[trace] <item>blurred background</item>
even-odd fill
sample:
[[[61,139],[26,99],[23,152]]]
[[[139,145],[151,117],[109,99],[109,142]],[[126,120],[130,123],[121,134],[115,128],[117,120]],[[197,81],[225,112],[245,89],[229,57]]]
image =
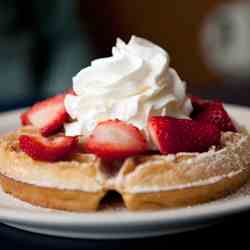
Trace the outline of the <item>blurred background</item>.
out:
[[[187,1],[179,0],[172,1],[168,0],[140,1],[129,0],[123,1],[109,0],[105,1],[91,0],[82,1],[56,0],[28,0],[24,1],[10,0],[0,0],[0,111],[12,109],[29,105],[36,101],[66,89],[72,85],[72,77],[82,68],[88,65],[92,59],[110,55],[111,48],[117,36],[127,41],[133,33],[151,40],[168,50],[171,56],[171,64],[188,84],[189,91],[204,97],[219,98],[227,102],[245,105],[250,105],[250,55],[249,51],[250,37],[250,1],[208,0],[191,0]]]

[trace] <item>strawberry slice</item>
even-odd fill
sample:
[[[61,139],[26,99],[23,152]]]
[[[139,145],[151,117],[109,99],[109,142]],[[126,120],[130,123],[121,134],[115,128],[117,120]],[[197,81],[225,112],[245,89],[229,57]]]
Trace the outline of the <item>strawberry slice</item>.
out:
[[[45,161],[52,162],[56,161],[61,160],[67,156],[77,145],[78,141],[77,137],[73,137],[59,136],[52,138],[47,138],[40,135],[21,135],[19,138],[19,142],[21,150],[35,160]]]
[[[236,132],[236,128],[228,114],[225,110],[222,103],[220,102],[214,102],[207,105],[207,106],[203,111],[197,114],[194,118],[196,120],[201,122],[214,124],[216,126],[222,131],[225,131],[223,132],[229,131]]]
[[[211,103],[216,102],[212,100],[206,100],[201,98],[197,96],[188,96],[190,97],[193,108],[192,115],[191,113],[191,118],[195,117],[201,112],[205,110]]]
[[[220,132],[218,128],[212,124],[207,124],[205,123],[187,119],[178,119],[166,116],[154,116],[149,119],[148,125],[149,131],[153,141],[159,150],[162,154],[166,154],[182,152],[203,152],[208,150],[211,145],[218,145],[220,142]]]
[[[113,120],[109,120],[99,123],[96,127],[93,132],[89,137],[84,145],[87,152],[93,153],[104,159],[122,159],[131,156],[141,154],[147,150],[147,143],[145,138],[138,128],[125,122],[124,122],[117,119]]]
[[[193,108],[192,116],[194,116],[205,109],[210,102],[211,102],[213,101],[208,101],[201,98],[197,96],[191,95],[193,96],[189,96],[189,97],[191,100]]]
[[[65,93],[45,100],[37,103],[34,105],[28,110],[22,114],[20,118],[21,118],[22,125],[32,125],[40,129],[42,135],[47,136],[52,134],[60,130],[65,122],[67,122],[69,118],[69,116],[66,111],[64,105],[64,101],[66,93]]]

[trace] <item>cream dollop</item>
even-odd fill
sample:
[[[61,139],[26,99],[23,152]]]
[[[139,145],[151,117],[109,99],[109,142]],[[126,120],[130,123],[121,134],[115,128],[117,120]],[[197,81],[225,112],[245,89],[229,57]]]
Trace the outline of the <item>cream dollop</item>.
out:
[[[67,95],[65,99],[65,106],[68,113],[74,121],[65,125],[66,135],[70,136],[79,135],[88,135],[94,129],[98,122],[109,119],[120,119],[136,126],[147,133],[147,121],[150,116],[155,115],[167,115],[178,118],[187,118],[192,110],[191,100],[186,96],[186,84],[179,77],[175,70],[169,67],[169,56],[167,52],[158,46],[145,39],[134,36],[133,35],[127,45],[121,39],[117,39],[116,46],[112,48],[112,56],[91,61],[91,65],[81,70],[73,79],[73,86],[76,96],[71,95]]]

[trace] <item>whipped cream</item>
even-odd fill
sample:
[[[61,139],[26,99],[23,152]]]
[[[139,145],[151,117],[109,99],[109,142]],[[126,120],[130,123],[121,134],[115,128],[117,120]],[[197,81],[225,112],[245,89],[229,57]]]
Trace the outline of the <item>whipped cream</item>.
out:
[[[73,86],[76,96],[71,95],[67,95],[65,99],[65,106],[68,113],[74,121],[65,125],[66,135],[70,136],[90,134],[98,122],[109,119],[120,119],[136,126],[147,133],[147,121],[150,116],[155,115],[166,115],[178,118],[187,118],[192,110],[192,105],[190,100],[186,95],[186,84],[179,77],[175,70],[169,67],[169,55],[165,50],[145,39],[134,36],[133,35],[127,45],[121,39],[117,39],[116,46],[112,48],[112,56],[91,61],[91,65],[81,70],[73,79]]]

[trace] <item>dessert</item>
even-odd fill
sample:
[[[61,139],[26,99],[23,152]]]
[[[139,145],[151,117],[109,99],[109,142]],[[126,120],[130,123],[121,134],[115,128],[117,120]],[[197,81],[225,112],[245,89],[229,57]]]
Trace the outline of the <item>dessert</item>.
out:
[[[223,197],[236,190],[246,182],[249,177],[250,161],[250,136],[231,118],[220,101],[206,100],[186,94],[186,85],[179,77],[175,70],[169,67],[169,58],[166,51],[147,40],[133,36],[127,45],[119,39],[110,57],[93,61],[90,66],[80,71],[73,79],[73,89],[35,104],[21,115],[22,127],[0,138],[0,182],[4,191],[26,202],[43,207],[77,212],[98,210],[102,202],[110,192],[118,192],[129,210],[144,210],[191,205],[209,201]]]

